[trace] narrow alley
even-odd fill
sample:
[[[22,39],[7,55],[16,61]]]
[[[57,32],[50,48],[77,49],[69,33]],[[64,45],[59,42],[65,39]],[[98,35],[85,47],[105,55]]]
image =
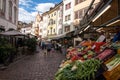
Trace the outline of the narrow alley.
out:
[[[39,53],[37,53],[34,55],[30,55],[24,58],[13,63],[8,66],[8,68],[2,71],[0,71],[0,80],[54,80],[54,76],[56,72],[57,71],[59,66],[61,62],[64,58],[64,57],[65,56],[60,53],[53,53],[46,55],[44,55],[43,51],[39,51]]]

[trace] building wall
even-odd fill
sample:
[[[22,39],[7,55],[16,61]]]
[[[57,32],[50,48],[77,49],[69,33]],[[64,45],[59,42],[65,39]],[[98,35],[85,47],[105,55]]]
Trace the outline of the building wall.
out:
[[[51,36],[53,35],[56,35],[57,33],[57,23],[56,25],[57,21],[57,10],[53,10],[55,11],[51,11],[48,15],[49,15],[48,22],[49,20],[48,28],[47,29],[49,33],[47,34]],[[49,24],[52,22],[54,24]],[[51,30],[52,27],[52,32]],[[52,21],[51,22],[51,20],[52,20]]]
[[[38,14],[37,14],[34,22],[33,23],[32,27],[31,34],[41,38],[42,36],[42,26],[43,22],[42,21],[42,17],[39,13],[38,11]]]
[[[1,4],[0,2],[0,5],[4,5],[3,4],[2,2],[5,1],[5,12],[6,13],[2,12],[2,6],[0,6],[0,27],[3,26],[4,27],[6,31],[10,28],[12,28],[16,30],[17,29],[18,17],[18,6],[19,0],[4,0],[0,0]],[[12,16],[9,15],[9,14],[10,9],[9,11],[10,7],[9,1],[11,2],[12,6]],[[15,3],[15,1],[16,1],[16,2]],[[16,16],[16,17],[15,18],[15,16]],[[10,17],[11,17],[11,18],[10,19]]]
[[[59,35],[63,33],[63,3],[61,3],[59,7],[58,13],[57,24],[57,35]]]
[[[88,8],[92,1],[93,0],[84,0],[84,1],[77,4],[76,3],[77,0],[74,0],[74,23],[75,26],[79,26],[80,19],[81,21],[83,17]],[[79,19],[75,18],[76,13],[75,15],[75,13],[78,11],[82,12],[82,15],[80,15],[80,13],[77,14],[81,16],[82,17],[77,18]],[[95,0],[93,8],[94,10],[95,6],[95,4],[96,6],[98,2],[99,4],[100,0]]]
[[[70,31],[73,31],[74,30],[73,23],[73,18],[74,20],[73,16],[73,12],[74,4],[73,5],[74,0],[63,0],[63,5],[64,3],[63,8],[63,33],[67,33],[65,31],[65,27],[70,26]],[[71,3],[71,8],[66,10],[66,7],[65,9],[66,5],[66,4],[70,3]],[[70,20],[65,21],[67,20],[65,20],[65,16],[68,16],[66,15],[70,15]],[[69,32],[69,31],[68,30],[68,32]]]
[[[25,28],[21,28],[20,32],[24,34],[30,34],[31,32],[31,27],[27,27]]]
[[[43,26],[42,24],[43,28],[42,37],[43,38],[47,37],[47,31],[48,21],[49,23],[48,18],[48,14],[44,14],[46,15],[43,15]]]

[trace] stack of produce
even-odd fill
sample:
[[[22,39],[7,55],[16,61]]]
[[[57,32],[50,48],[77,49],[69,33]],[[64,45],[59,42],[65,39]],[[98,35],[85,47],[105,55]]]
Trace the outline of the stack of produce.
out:
[[[94,80],[95,78],[95,74],[100,67],[100,63],[101,64],[99,60],[95,59],[89,59],[91,60],[87,60],[84,62],[80,61],[82,60],[77,60],[73,62],[71,60],[69,63],[69,60],[67,64],[63,64],[65,65],[61,67],[58,71],[55,76],[55,80]]]
[[[82,61],[93,58],[95,54],[94,51],[90,50],[84,50],[87,48],[83,47],[81,48],[74,48],[68,49],[67,59],[71,59],[72,61],[77,60],[84,60]]]
[[[116,66],[120,65],[120,54],[116,54],[118,55],[115,55],[113,59],[108,63],[105,65],[108,67],[108,71],[110,71],[116,67]]]
[[[96,58],[102,61],[105,61],[110,58],[116,54],[114,50],[107,48],[109,49],[106,48],[105,50],[100,53],[100,54],[95,57]]]

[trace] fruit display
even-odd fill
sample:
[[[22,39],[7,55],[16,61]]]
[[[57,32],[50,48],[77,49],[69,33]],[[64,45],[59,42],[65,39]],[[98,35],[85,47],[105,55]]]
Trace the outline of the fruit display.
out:
[[[102,61],[106,61],[107,59],[108,58],[109,58],[116,54],[114,51],[115,50],[109,49],[105,49],[105,50],[95,57],[96,58]]]
[[[66,55],[67,59],[71,59],[72,61],[77,60],[84,60],[82,61],[93,58],[95,54],[95,52],[91,50],[86,50],[86,47],[81,47],[83,48],[72,48],[68,50],[68,54]]]
[[[95,78],[95,74],[100,67],[100,63],[101,64],[99,60],[95,59],[89,59],[91,60],[87,60],[84,62],[80,61],[82,60],[77,60],[68,64],[67,64],[63,67],[60,68],[55,75],[55,80],[94,80]]]
[[[120,65],[120,54],[116,55],[117,52],[113,49],[119,49],[120,47],[120,42],[112,43],[99,42],[95,42],[91,44],[87,42],[86,44],[84,40],[84,42],[80,44],[83,44],[75,47],[69,47],[71,48],[67,49],[66,60],[65,62],[64,60],[60,66],[60,68],[55,75],[55,80],[95,80],[95,77],[97,77],[102,74],[108,69],[108,71],[112,70],[114,68],[119,65]],[[114,56],[116,57],[110,62],[106,64],[104,63],[109,60]],[[105,65],[102,72],[101,68],[100,70],[102,64],[104,64]]]

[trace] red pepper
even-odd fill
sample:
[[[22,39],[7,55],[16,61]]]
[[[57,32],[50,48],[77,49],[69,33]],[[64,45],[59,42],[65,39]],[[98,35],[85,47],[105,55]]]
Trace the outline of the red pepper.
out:
[[[70,59],[73,61],[78,60],[78,57],[76,56],[74,56]]]

